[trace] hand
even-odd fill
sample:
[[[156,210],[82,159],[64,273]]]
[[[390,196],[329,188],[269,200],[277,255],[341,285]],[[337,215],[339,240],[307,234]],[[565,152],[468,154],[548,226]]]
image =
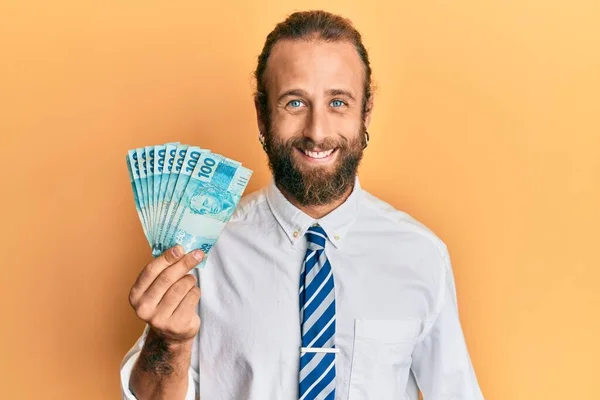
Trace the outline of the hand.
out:
[[[200,327],[200,319],[196,311],[197,305],[200,298],[200,290],[196,283],[196,277],[187,273],[203,259],[204,253],[200,250],[195,250],[185,255],[182,246],[177,245],[169,249],[145,266],[131,289],[128,300],[139,318],[149,324],[154,333],[169,344],[177,344],[189,342],[197,335]]]

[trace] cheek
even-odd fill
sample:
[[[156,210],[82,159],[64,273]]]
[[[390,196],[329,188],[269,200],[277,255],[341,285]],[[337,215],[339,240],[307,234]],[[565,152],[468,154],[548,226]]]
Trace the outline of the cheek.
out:
[[[278,137],[284,140],[299,134],[304,130],[306,122],[306,117],[303,115],[295,115],[282,111],[273,113],[271,122],[272,124],[272,131],[277,134]]]
[[[362,122],[360,119],[348,118],[343,119],[339,119],[336,129],[337,133],[349,139],[353,139],[360,135],[361,132]]]

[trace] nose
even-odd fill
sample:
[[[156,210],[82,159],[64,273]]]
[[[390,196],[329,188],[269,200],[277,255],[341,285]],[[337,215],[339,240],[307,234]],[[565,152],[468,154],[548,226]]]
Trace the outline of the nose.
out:
[[[326,109],[322,108],[324,107],[313,106],[310,111],[308,117],[307,124],[306,128],[304,132],[304,136],[310,138],[314,143],[318,144],[322,142],[325,138],[331,135],[330,123],[328,114]]]

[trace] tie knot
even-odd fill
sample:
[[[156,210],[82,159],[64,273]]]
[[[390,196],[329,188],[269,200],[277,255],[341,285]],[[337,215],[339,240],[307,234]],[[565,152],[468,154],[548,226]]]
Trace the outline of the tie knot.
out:
[[[316,250],[325,248],[325,243],[327,239],[327,235],[321,226],[317,225],[316,226],[312,226],[307,230],[306,235],[307,240],[310,248]]]

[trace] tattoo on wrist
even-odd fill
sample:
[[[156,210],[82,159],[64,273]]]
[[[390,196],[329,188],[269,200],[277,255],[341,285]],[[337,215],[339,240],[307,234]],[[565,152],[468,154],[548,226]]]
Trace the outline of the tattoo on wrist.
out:
[[[174,372],[174,368],[170,363],[174,355],[169,350],[167,345],[163,339],[150,335],[147,338],[146,346],[146,351],[142,351],[141,355],[142,359],[142,367],[145,372],[153,372],[162,375],[170,375]]]

